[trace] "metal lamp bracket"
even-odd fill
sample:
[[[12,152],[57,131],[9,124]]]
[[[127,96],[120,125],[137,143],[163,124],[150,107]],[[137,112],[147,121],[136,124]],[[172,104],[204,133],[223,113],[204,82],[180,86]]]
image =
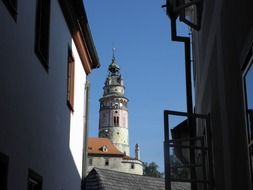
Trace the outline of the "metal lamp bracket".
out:
[[[171,19],[177,19],[179,16],[179,20],[182,22],[183,22],[190,27],[196,30],[200,30],[201,26],[201,21],[203,4],[203,0],[167,0],[166,2],[166,6],[162,6],[167,8],[167,13]],[[195,6],[196,16],[196,21],[194,22],[188,19],[187,18],[185,13],[187,8],[192,7],[190,6]]]

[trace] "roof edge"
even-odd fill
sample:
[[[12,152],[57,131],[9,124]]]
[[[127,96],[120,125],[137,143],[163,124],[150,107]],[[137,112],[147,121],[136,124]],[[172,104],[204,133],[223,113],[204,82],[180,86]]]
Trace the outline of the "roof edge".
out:
[[[113,154],[107,153],[109,154],[103,153],[88,153],[88,156],[92,156],[103,157],[122,157],[122,158],[126,155],[124,153],[120,154]]]
[[[66,21],[71,34],[78,49],[78,52],[84,68],[86,75],[90,73],[92,69],[99,68],[100,66],[99,59],[97,53],[92,36],[89,25],[83,2],[80,0],[75,0],[71,1],[65,0],[59,0],[59,3]]]

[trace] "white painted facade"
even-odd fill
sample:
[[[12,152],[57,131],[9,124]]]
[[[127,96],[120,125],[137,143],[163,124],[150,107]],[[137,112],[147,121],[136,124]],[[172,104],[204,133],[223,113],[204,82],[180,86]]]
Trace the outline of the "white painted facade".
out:
[[[52,190],[59,189],[66,189],[79,190],[81,186],[84,134],[84,126],[85,122],[84,118],[85,96],[86,71],[80,58],[80,52],[74,42],[68,25],[58,1],[51,1],[50,6],[50,25],[49,52],[48,71],[44,68],[34,51],[35,28],[36,6],[36,1],[28,0],[18,0],[17,15],[16,21],[12,18],[3,1],[0,1],[0,22],[1,26],[0,49],[0,60],[2,68],[0,70],[0,86],[1,90],[0,103],[1,108],[0,115],[0,153],[8,157],[8,180],[7,184],[8,190],[27,190],[28,178],[28,170],[31,169],[43,178],[43,189]],[[75,61],[75,79],[74,102],[74,112],[72,112],[67,105],[67,69],[68,47],[71,47]]]
[[[75,96],[74,101],[74,112],[71,112],[70,119],[70,128],[69,147],[70,151],[76,165],[78,172],[81,177],[82,174],[82,157],[84,146],[83,148],[84,135],[83,137],[84,131],[84,127],[85,123],[84,119],[85,109],[84,110],[86,101],[85,103],[84,101],[85,93],[86,74],[84,70],[75,45],[72,40],[72,45],[73,55],[75,59],[75,82],[74,87],[75,85],[74,92]]]
[[[88,156],[88,162],[90,163],[88,166],[88,171],[90,171],[95,167],[104,169],[108,169],[118,171],[123,172],[140,175],[143,175],[143,164],[140,160],[132,159],[122,159],[122,157],[94,157]],[[105,164],[107,161],[108,165]]]

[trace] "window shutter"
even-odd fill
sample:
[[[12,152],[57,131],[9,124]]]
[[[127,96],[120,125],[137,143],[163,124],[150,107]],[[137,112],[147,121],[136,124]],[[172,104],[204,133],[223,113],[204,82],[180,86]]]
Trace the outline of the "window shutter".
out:
[[[69,49],[68,56],[68,73],[67,90],[67,101],[68,105],[72,112],[73,110],[74,112],[74,84],[75,80],[74,82],[75,76],[75,64],[71,49]]]

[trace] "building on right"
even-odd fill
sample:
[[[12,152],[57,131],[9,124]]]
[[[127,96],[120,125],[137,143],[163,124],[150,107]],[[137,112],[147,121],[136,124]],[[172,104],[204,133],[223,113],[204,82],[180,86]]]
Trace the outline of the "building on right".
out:
[[[192,40],[193,60],[193,71],[195,98],[195,113],[210,114],[210,121],[212,137],[215,189],[220,190],[231,190],[240,189],[251,190],[253,183],[252,175],[253,155],[253,119],[252,115],[253,101],[253,20],[248,18],[253,18],[253,2],[249,0],[239,2],[235,0],[221,0],[217,1],[203,1],[203,7],[201,28],[199,31],[193,30]],[[200,131],[196,124],[196,133]]]
[[[179,18],[191,27],[192,35],[191,39],[192,45],[192,61],[191,61],[194,96],[193,114],[200,114],[209,115],[210,121],[210,132],[212,148],[210,152],[212,159],[213,185],[211,189],[220,190],[234,190],[239,189],[252,190],[253,186],[253,18],[253,13],[252,9],[253,5],[253,1],[249,0],[240,1],[232,0],[220,0],[216,1],[204,0],[197,4],[196,1],[181,1],[187,6],[178,6],[179,1],[167,1],[167,12],[172,21]],[[202,130],[199,122],[195,122],[194,132],[195,136],[200,136],[206,132]],[[196,177],[202,174],[195,170]],[[196,189],[203,189],[200,185],[196,185]],[[195,151],[195,162],[197,158]],[[187,12],[185,7],[188,7]]]

